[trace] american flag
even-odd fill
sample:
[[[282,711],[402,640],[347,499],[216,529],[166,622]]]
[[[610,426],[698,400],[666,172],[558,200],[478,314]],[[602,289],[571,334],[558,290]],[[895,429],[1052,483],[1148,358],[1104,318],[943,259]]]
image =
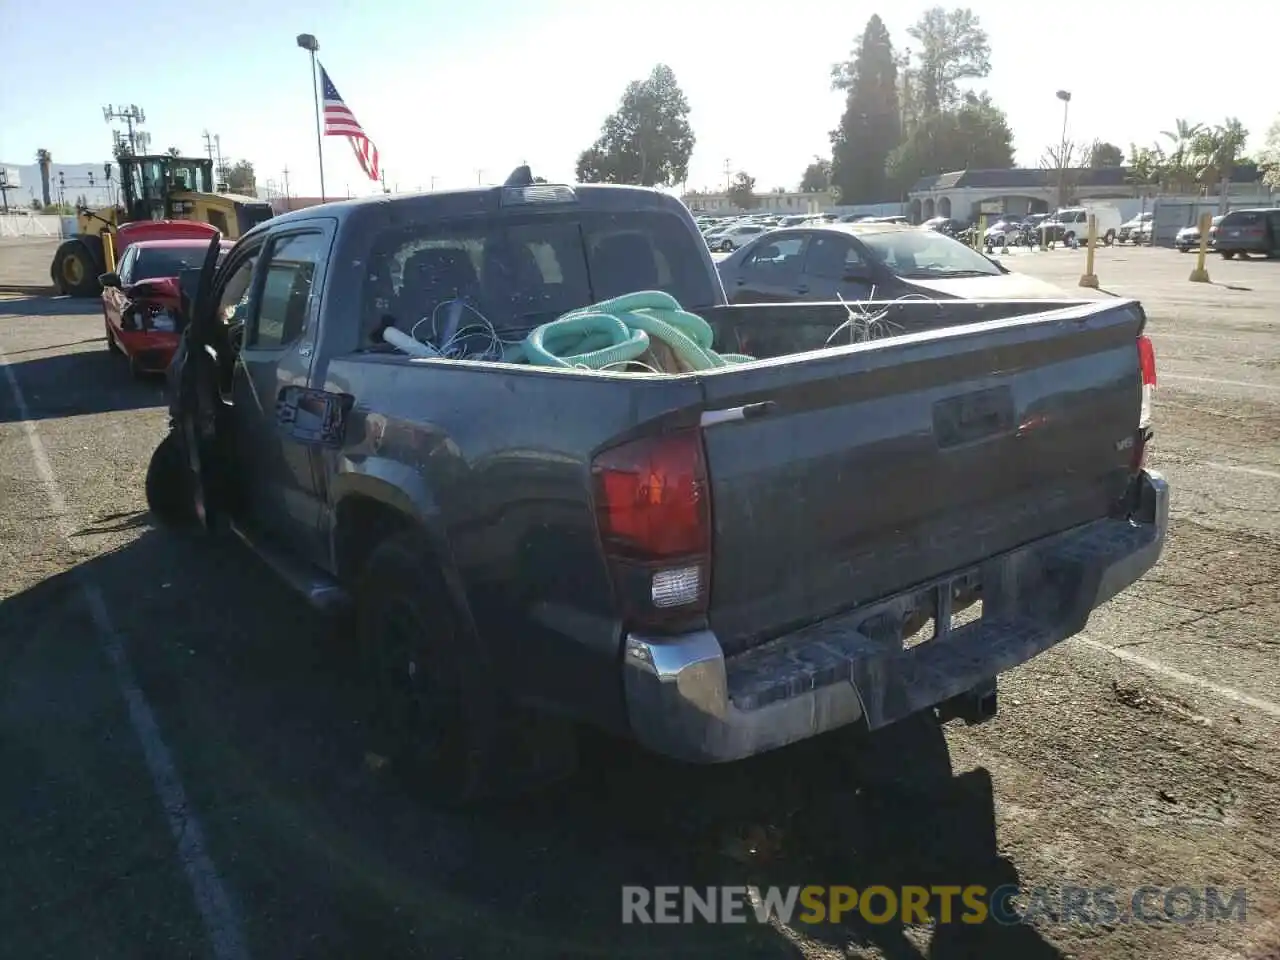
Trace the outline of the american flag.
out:
[[[339,94],[322,64],[320,70],[323,91],[324,135],[347,137],[361,167],[371,180],[377,181],[379,177],[379,159],[377,150]]]

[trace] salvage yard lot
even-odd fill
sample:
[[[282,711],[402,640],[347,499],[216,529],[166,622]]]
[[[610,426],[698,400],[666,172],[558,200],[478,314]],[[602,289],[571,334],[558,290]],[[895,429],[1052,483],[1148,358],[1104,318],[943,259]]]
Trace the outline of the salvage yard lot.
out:
[[[151,527],[141,489],[148,457],[166,426],[159,385],[135,383],[105,348],[97,305],[39,298],[0,299],[0,725],[0,919],[5,955],[35,957],[886,957],[1153,957],[1202,960],[1280,956],[1280,279],[1280,263],[1208,261],[1213,285],[1187,282],[1195,258],[1163,250],[1099,250],[1096,271],[1104,290],[1143,300],[1160,370],[1151,461],[1173,485],[1173,525],[1163,561],[1141,582],[1095,614],[1086,632],[1003,679],[1000,716],[980,728],[948,727],[953,777],[927,786],[923,761],[858,752],[844,734],[737,765],[693,770],[592,738],[587,769],[574,780],[526,803],[463,816],[428,811],[366,755],[354,654],[342,633],[317,620],[254,559],[230,544],[204,549]],[[906,928],[894,925],[620,927],[621,885],[942,884],[1065,886],[1248,888],[1247,922],[1074,925],[1046,916],[1032,927]],[[1010,253],[1005,264],[1076,291],[1084,252]],[[859,773],[895,760],[908,769],[903,783],[861,789]]]

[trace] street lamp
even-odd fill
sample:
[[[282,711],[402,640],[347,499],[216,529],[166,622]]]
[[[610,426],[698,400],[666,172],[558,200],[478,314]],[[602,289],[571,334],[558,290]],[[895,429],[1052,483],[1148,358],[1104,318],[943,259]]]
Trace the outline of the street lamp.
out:
[[[1063,102],[1063,122],[1059,156],[1059,207],[1066,203],[1066,185],[1065,181],[1067,138],[1066,139],[1069,104],[1073,95],[1068,90],[1057,90],[1055,96]]]
[[[1062,145],[1065,151],[1067,124],[1069,104],[1072,98],[1072,94],[1068,91],[1064,90],[1057,90],[1055,96],[1064,103],[1063,112]]]
[[[322,142],[321,111],[321,103],[318,89],[316,55],[319,48],[318,41],[314,35],[304,33],[297,36],[296,41],[299,48],[309,51],[311,63],[311,78],[313,82],[313,92],[316,121],[317,153],[319,166],[321,198],[323,203],[326,199],[324,176]]]

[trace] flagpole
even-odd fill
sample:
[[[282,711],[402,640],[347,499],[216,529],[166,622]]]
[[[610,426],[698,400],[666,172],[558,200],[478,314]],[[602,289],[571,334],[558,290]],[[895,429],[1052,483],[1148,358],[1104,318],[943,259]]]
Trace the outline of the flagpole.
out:
[[[326,202],[326,194],[324,178],[321,114],[321,102],[318,87],[318,79],[316,53],[318,49],[318,42],[314,36],[309,34],[301,34],[296,38],[298,47],[308,50],[310,54],[316,124],[317,152],[319,168],[321,201]]]

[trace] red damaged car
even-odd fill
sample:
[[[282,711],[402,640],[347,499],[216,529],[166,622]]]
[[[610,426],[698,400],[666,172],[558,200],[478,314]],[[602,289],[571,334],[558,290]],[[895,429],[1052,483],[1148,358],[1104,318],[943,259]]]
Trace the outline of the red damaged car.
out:
[[[110,351],[122,353],[128,358],[131,371],[136,375],[163,373],[179,343],[182,298],[194,296],[194,288],[209,242],[193,236],[179,239],[138,240],[130,243],[121,251],[117,271],[101,275],[102,299],[107,346]],[[221,244],[224,253],[234,245],[230,240]]]

